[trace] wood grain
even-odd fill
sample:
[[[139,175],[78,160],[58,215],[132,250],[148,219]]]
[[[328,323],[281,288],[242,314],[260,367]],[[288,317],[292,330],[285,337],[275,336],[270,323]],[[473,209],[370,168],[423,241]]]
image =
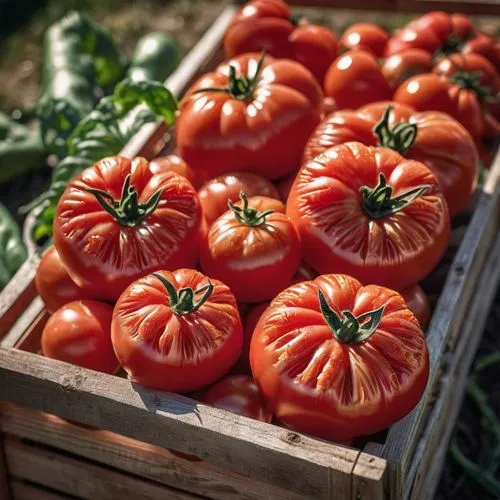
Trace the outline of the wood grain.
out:
[[[359,454],[359,456],[353,471],[353,486],[351,500],[382,500],[386,498],[385,491],[385,482],[388,466],[387,461],[364,451]]]
[[[10,489],[9,490],[8,472],[5,458],[4,437],[0,432],[0,499],[7,500],[11,498]]]
[[[18,480],[14,480],[11,482],[12,500],[68,500],[75,497],[70,497],[64,494],[61,494],[39,487]]]

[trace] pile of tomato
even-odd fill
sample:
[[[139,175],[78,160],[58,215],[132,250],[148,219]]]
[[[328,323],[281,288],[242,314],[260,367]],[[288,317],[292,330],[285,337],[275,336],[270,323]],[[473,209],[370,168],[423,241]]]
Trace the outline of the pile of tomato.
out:
[[[289,7],[280,0],[253,0],[237,14],[227,32],[224,47],[228,60],[198,79],[182,98],[175,127],[177,154],[154,159],[114,157],[102,159],[71,182],[58,204],[54,227],[54,245],[43,256],[36,277],[37,288],[50,314],[42,338],[43,355],[112,374],[124,369],[131,380],[155,389],[191,394],[201,401],[267,422],[273,420],[301,432],[343,442],[384,429],[409,412],[419,402],[428,380],[429,360],[424,332],[430,316],[427,298],[418,284],[439,262],[448,245],[451,218],[466,209],[475,187],[486,138],[498,132],[499,42],[479,32],[466,17],[435,12],[420,17],[392,36],[373,24],[356,24],[339,39],[328,29],[293,20]]]

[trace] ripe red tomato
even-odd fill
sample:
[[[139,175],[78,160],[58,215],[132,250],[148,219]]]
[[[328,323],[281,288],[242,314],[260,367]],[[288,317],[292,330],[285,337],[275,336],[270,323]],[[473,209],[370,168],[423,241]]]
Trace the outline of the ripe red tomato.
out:
[[[371,102],[390,99],[392,92],[375,57],[371,53],[360,50],[350,50],[335,60],[328,69],[324,83],[325,95],[334,99],[338,110],[352,109]]]
[[[300,23],[294,18],[288,5],[283,0],[252,0],[245,5],[234,17],[224,37],[224,51],[226,57],[233,57],[248,52],[258,52],[264,50],[272,56],[279,58],[289,58],[298,61],[311,71],[321,84],[327,69],[330,64],[337,56],[339,52],[339,43],[335,34],[330,30],[324,27],[310,24],[304,21]]]
[[[293,223],[285,214],[273,211],[264,204],[260,205],[264,211],[260,211],[252,204],[252,199],[248,200],[242,194],[243,206],[234,206],[211,225],[208,236],[201,248],[200,265],[204,272],[226,283],[239,301],[255,303],[271,299],[280,291],[287,287],[299,266],[300,260],[300,244],[297,232]]]
[[[204,403],[238,414],[257,420],[270,423],[272,419],[272,412],[267,409],[264,401],[252,377],[245,375],[229,375],[217,382],[207,390],[201,399]]]
[[[37,291],[43,301],[45,306],[49,313],[53,313],[58,309],[65,304],[73,301],[82,299],[93,298],[91,293],[80,288],[69,276],[61,261],[59,256],[54,246],[51,246],[44,254],[37,268],[35,279],[35,283]]]
[[[245,54],[220,65],[216,70],[201,77],[188,91],[181,104],[176,126],[176,141],[181,155],[193,169],[203,171],[209,178],[225,173],[240,170],[253,172],[270,179],[282,177],[297,167],[307,138],[319,121],[322,110],[322,92],[316,80],[308,70],[298,63],[290,60],[276,60],[268,56],[262,58],[257,54]]]
[[[324,97],[323,102],[323,107],[321,117],[321,119],[323,119],[331,114],[332,112],[337,111],[337,108],[336,103],[334,99],[330,97]]]
[[[150,169],[155,175],[167,171],[172,171],[188,179],[195,188],[195,189],[199,189],[203,183],[202,174],[200,171],[196,172],[179,156],[175,154],[170,154],[170,155],[158,157],[154,159],[150,162]]]
[[[429,73],[432,69],[434,64],[431,54],[421,49],[410,49],[388,57],[382,64],[382,73],[393,89],[397,88],[402,83],[413,76],[425,73]]]
[[[483,33],[479,33],[477,36],[466,42],[462,49],[463,54],[476,53],[481,55],[485,58],[496,68],[497,72],[500,72],[500,44],[497,39]]]
[[[475,189],[479,167],[479,159],[473,139],[460,123],[445,114],[436,112],[426,112],[418,113],[411,107],[397,103],[384,101],[367,105],[355,111],[345,111],[332,114],[318,126],[307,143],[304,153],[304,162],[310,161],[316,156],[324,152],[327,148],[351,141],[357,141],[369,146],[379,145],[393,148],[406,158],[424,163],[436,176],[448,204],[450,216],[454,216],[466,208]],[[412,127],[416,127],[416,136],[404,145],[402,140]],[[376,127],[383,130],[375,132]],[[387,112],[389,105],[392,111]]]
[[[181,269],[173,272],[163,271],[148,275],[132,283],[120,297],[114,309],[111,334],[114,348],[120,363],[133,380],[146,386],[162,390],[186,393],[206,387],[225,375],[240,356],[242,343],[242,326],[235,298],[228,287],[219,281],[208,278],[200,272],[190,269]]]
[[[270,198],[279,198],[278,192],[274,185],[267,179],[259,175],[248,172],[235,172],[222,175],[210,180],[202,186],[198,193],[205,217],[209,225],[213,223],[218,217],[228,210],[228,200],[235,202],[239,200],[239,193],[244,192],[249,197],[260,195]]]
[[[111,305],[93,300],[77,300],[64,305],[49,318],[44,328],[41,339],[42,352],[47,357],[74,364],[86,368],[110,374],[114,373],[119,369],[119,364],[112,347],[110,332],[113,309]]]
[[[401,290],[417,283],[431,271],[439,261],[447,247],[450,231],[448,209],[436,178],[424,164],[411,160],[406,160],[392,149],[366,146],[360,143],[351,142],[328,149],[321,155],[303,165],[296,179],[287,202],[287,213],[299,229],[304,259],[319,274],[345,272],[365,283],[371,283]]]
[[[114,301],[131,282],[149,272],[164,268],[175,268],[179,266],[194,267],[198,257],[198,240],[202,238],[202,212],[197,193],[187,179],[172,172],[153,173],[146,159],[138,158],[132,160],[117,156],[104,159],[84,171],[68,185],[58,204],[54,227],[54,244],[68,273],[78,285],[105,300]]]
[[[430,318],[430,304],[427,296],[419,285],[414,286],[402,291],[401,295],[404,299],[408,308],[413,312],[423,331],[427,328]]]
[[[429,369],[428,352],[423,334],[414,315],[397,292],[374,285],[364,286],[352,277],[344,275],[323,275],[314,280],[294,285],[281,293],[264,313],[255,329],[250,350],[250,363],[255,380],[270,409],[281,422],[295,430],[330,440],[347,441],[357,436],[370,434],[382,430],[403,417],[418,403],[426,387]]]
[[[389,38],[389,34],[382,28],[372,23],[355,23],[348,28],[343,34],[340,40],[341,44],[347,49],[360,49],[370,52],[378,58],[383,57],[385,49],[385,46]]]

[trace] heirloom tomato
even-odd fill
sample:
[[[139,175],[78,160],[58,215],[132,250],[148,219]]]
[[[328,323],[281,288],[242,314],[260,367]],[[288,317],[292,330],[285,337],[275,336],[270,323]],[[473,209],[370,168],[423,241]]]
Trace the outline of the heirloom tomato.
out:
[[[93,300],[77,300],[64,305],[49,318],[44,328],[41,339],[42,352],[47,357],[74,364],[86,368],[110,374],[114,373],[119,369],[119,364],[113,349],[110,332],[113,310],[111,305]]]
[[[300,244],[296,228],[291,220],[283,213],[277,212],[260,201],[259,209],[241,193],[243,206],[237,206],[230,202],[230,209],[211,225],[208,236],[201,249],[200,264],[204,272],[226,283],[231,289],[238,300],[245,302],[261,302],[272,298],[289,285],[300,264]],[[270,200],[274,205],[277,200]]]
[[[310,134],[319,121],[323,104],[321,88],[311,73],[299,63],[289,60],[276,60],[271,57],[257,54],[244,54],[222,64],[214,71],[200,77],[187,92],[180,105],[180,111],[176,124],[176,141],[180,154],[195,171],[200,170],[209,178],[233,171],[250,171],[270,179],[277,179],[297,168],[303,148]]]
[[[481,55],[493,65],[498,72],[500,72],[500,42],[491,36],[480,32],[477,36],[466,42],[462,49],[463,54],[475,53]]]
[[[427,296],[419,285],[415,285],[402,291],[401,294],[405,301],[407,306],[413,313],[419,322],[422,329],[425,329],[428,325],[430,318],[430,304]]]
[[[224,37],[224,51],[226,57],[232,57],[249,52],[258,52],[264,50],[273,57],[294,59],[302,64],[322,83],[327,69],[330,64],[337,56],[339,52],[339,43],[335,34],[327,28],[308,23],[304,20],[295,19],[288,5],[283,0],[252,0],[245,5],[234,17]]]
[[[389,34],[382,28],[372,23],[355,23],[348,28],[343,34],[340,40],[341,44],[347,49],[360,49],[370,52],[378,58],[383,57],[386,43],[389,38]]]
[[[393,89],[395,89],[406,80],[416,75],[430,72],[434,65],[432,57],[429,53],[421,49],[408,49],[400,53],[390,56],[382,62],[382,72],[384,76]]]
[[[217,382],[206,391],[201,397],[201,401],[212,406],[254,419],[269,423],[272,419],[272,412],[267,409],[264,401],[252,377],[247,375],[229,375]]]
[[[172,171],[188,179],[195,188],[198,190],[203,183],[202,172],[194,172],[192,168],[179,156],[175,154],[170,154],[170,155],[158,157],[150,162],[150,169],[155,175],[167,171]]]
[[[389,289],[373,285],[364,286],[352,277],[344,275],[322,275],[315,280],[296,284],[279,294],[265,311],[255,329],[250,348],[250,360],[253,376],[269,408],[281,422],[295,430],[330,440],[348,441],[357,436],[372,434],[385,428],[406,415],[419,401],[426,387],[429,370],[428,352],[423,334],[415,317],[399,294]]]
[[[242,344],[242,326],[235,298],[228,287],[219,281],[208,278],[200,272],[189,269],[182,269],[172,272],[162,271],[148,275],[135,281],[123,292],[114,309],[112,324],[112,341],[118,359],[133,381],[157,389],[182,393],[191,392],[208,386],[227,373],[240,356]]]
[[[169,171],[154,174],[148,162],[142,158],[129,159],[117,156],[104,159],[84,171],[68,185],[58,204],[54,227],[54,243],[63,263],[72,279],[80,286],[103,299],[112,301],[117,299],[121,293],[131,282],[149,272],[164,268],[172,269],[181,266],[195,267],[198,256],[198,240],[202,238],[203,220],[201,207],[196,191],[185,177]]]
[[[363,282],[376,284],[402,290],[419,282],[436,266],[446,249],[450,233],[448,209],[436,178],[424,164],[413,160],[407,160],[390,148],[368,147],[356,141],[331,148],[302,166],[290,193],[287,203],[287,214],[295,223],[300,235],[304,260],[319,274],[345,272]]]
[[[201,187],[198,193],[205,218],[210,225],[213,222],[228,209],[228,200],[235,202],[239,200],[239,194],[244,191],[248,197],[260,195],[270,198],[279,198],[278,192],[274,185],[267,179],[259,175],[248,172],[235,172],[222,175],[208,181]]]

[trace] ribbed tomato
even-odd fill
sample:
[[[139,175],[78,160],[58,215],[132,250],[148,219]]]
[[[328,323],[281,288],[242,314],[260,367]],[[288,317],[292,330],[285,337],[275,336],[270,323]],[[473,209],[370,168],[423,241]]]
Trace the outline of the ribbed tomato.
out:
[[[416,75],[428,73],[432,70],[434,64],[431,54],[421,49],[410,49],[390,56],[383,61],[382,66],[382,73],[393,89],[395,89],[406,80]]]
[[[181,266],[195,267],[198,256],[198,243],[203,231],[201,206],[196,191],[187,179],[169,171],[154,174],[148,162],[142,158],[131,160],[118,156],[104,159],[84,171],[68,185],[58,204],[54,225],[54,244],[69,275],[77,284],[103,300],[115,301],[131,282],[147,273],[160,269],[174,269]]]
[[[479,33],[477,36],[466,42],[462,48],[462,52],[465,54],[474,53],[482,55],[485,58],[493,65],[498,72],[500,72],[500,42],[492,36],[483,33]]]
[[[384,56],[385,46],[389,38],[389,34],[384,29],[377,25],[370,23],[355,23],[348,27],[344,32],[340,40],[342,45],[347,49],[359,49],[371,52],[375,56],[379,58]]]
[[[179,156],[175,154],[169,154],[171,155],[157,157],[150,162],[150,170],[155,174],[161,173],[165,171],[171,171],[187,178],[196,189],[200,188],[204,181],[201,171],[196,172]]]
[[[423,163],[406,159],[391,149],[378,147],[368,147],[360,143],[351,142],[328,149],[321,155],[303,165],[292,188],[287,203],[287,213],[297,226],[300,235],[304,260],[320,274],[327,273],[345,272],[364,283],[371,283],[401,290],[417,283],[426,276],[440,260],[448,244],[450,225],[447,206],[435,176]]]
[[[401,294],[405,301],[407,306],[413,313],[419,322],[420,325],[423,330],[427,328],[430,318],[430,306],[428,297],[419,285],[414,286],[402,291]]]
[[[185,393],[194,391],[208,386],[227,373],[240,356],[242,343],[242,326],[235,298],[227,286],[219,281],[208,278],[197,270],[181,269],[173,272],[163,271],[148,275],[132,283],[119,298],[114,310],[112,324],[112,340],[115,352],[123,367],[134,381],[156,389]]]
[[[315,280],[293,285],[275,298],[256,326],[250,349],[251,368],[256,382],[270,409],[281,422],[295,430],[330,440],[347,441],[355,437],[380,431],[406,415],[419,402],[427,383],[429,368],[428,352],[423,334],[415,317],[397,292],[374,285],[364,286],[352,277],[344,275],[323,275]]]

